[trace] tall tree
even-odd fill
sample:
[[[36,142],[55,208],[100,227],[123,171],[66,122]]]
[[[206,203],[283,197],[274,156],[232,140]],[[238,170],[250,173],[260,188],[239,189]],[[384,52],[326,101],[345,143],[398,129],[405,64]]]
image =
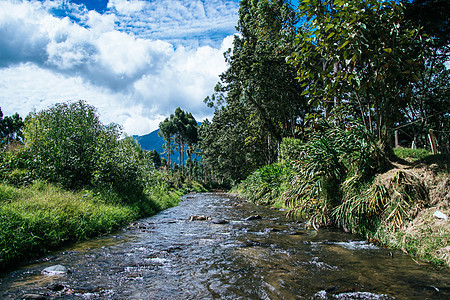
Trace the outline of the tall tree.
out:
[[[168,157],[168,165],[170,169],[172,165],[171,156],[172,152],[173,154],[173,150],[174,144],[173,137],[176,131],[176,129],[172,121],[173,117],[173,115],[172,114],[170,118],[166,118],[163,122],[160,122],[158,135],[163,137],[164,141],[165,142],[163,146]]]
[[[390,153],[393,126],[401,117],[401,108],[405,107],[410,100],[412,90],[411,83],[417,81],[422,71],[427,52],[423,45],[423,37],[418,29],[410,26],[404,20],[404,6],[393,1],[369,0],[330,1],[318,0],[305,0],[300,3],[299,8],[306,22],[302,31],[297,36],[299,50],[293,53],[290,60],[298,69],[299,79],[305,87],[310,103],[323,107],[326,111],[335,106],[344,103],[359,108],[357,112],[368,128],[376,134],[384,151]]]
[[[0,107],[0,141],[6,145],[8,145],[14,140],[19,140],[23,138],[22,128],[24,127],[24,122],[17,112],[11,116],[7,116],[3,117],[3,113]]]
[[[194,148],[194,146],[198,141],[198,124],[192,114],[184,111],[179,106],[171,116],[159,124],[160,131],[159,135],[162,135],[165,141],[165,146],[166,150],[169,154],[168,158],[170,163],[170,154],[173,146],[177,146],[179,157],[180,172],[181,172],[185,161],[185,155],[188,149]]]
[[[278,0],[244,0],[240,2],[239,19],[237,29],[241,34],[235,36],[232,50],[225,52],[225,58],[230,67],[223,73],[213,95],[205,99],[208,106],[217,108],[208,135],[213,137],[207,139],[213,141],[217,151],[203,142],[203,158],[214,166],[215,170],[224,174],[229,174],[234,179],[239,179],[251,169],[276,160],[279,145],[283,137],[296,135],[299,127],[309,109],[301,94],[302,90],[300,85],[296,79],[296,68],[285,63],[285,59],[295,48],[293,41],[297,31],[297,17],[293,9],[286,1]],[[242,145],[236,148],[247,152],[244,158],[230,150],[232,145],[236,145],[237,141],[242,141]],[[242,171],[236,170],[230,173],[225,170],[225,160],[230,165],[235,165],[239,161]],[[245,148],[258,143],[261,148],[256,152]],[[218,151],[218,147],[222,147],[222,151],[218,157],[208,157]],[[220,134],[214,141],[215,134]],[[230,129],[228,122],[233,124]],[[219,122],[216,126],[213,122]],[[222,161],[218,162],[220,156]]]

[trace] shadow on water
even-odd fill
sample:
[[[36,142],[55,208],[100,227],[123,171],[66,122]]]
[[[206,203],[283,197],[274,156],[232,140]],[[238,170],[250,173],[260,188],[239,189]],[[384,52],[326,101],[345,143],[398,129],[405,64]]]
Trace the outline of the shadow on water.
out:
[[[23,266],[0,277],[0,299],[20,299],[26,297],[40,297],[44,299],[379,299],[450,299],[450,273],[446,270],[436,270],[427,265],[418,265],[409,257],[396,252],[392,257],[389,250],[376,247],[354,236],[335,230],[306,230],[301,223],[286,219],[283,212],[242,202],[226,194],[192,194],[185,197],[178,207],[171,208],[150,218],[140,220],[114,235],[81,243],[45,258],[35,263]],[[43,270],[54,265],[62,265],[67,269],[59,274],[44,274]],[[188,221],[192,215],[203,215],[214,219],[202,221]],[[252,215],[261,217],[247,220]]]

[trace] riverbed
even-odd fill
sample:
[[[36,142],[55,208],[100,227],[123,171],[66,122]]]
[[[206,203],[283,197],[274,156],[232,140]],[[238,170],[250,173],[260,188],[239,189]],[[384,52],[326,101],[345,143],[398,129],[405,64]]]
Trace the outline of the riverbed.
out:
[[[0,299],[21,299],[25,297],[40,297],[44,299],[450,299],[450,271],[436,269],[429,265],[417,263],[410,257],[401,253],[378,247],[357,236],[330,229],[305,229],[304,223],[285,218],[285,212],[245,202],[231,195],[214,193],[185,195],[179,206],[164,211],[152,217],[139,220],[127,228],[113,234],[77,244],[28,264],[18,267],[0,275]],[[57,265],[65,267],[57,274],[43,271]],[[192,216],[205,216],[206,220],[190,220]]]

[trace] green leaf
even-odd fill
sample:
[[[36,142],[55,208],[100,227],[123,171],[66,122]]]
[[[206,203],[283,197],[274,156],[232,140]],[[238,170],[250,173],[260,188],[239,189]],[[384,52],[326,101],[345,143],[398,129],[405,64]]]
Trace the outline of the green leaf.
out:
[[[338,51],[339,50],[343,48],[348,44],[349,44],[349,40],[346,40],[343,44],[338,47]]]

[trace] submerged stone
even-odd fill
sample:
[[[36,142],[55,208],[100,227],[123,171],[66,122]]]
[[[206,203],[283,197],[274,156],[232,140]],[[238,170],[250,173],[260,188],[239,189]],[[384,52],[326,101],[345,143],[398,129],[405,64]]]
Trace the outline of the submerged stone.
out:
[[[212,220],[211,218],[211,223],[216,224],[226,224],[229,222],[227,221],[222,219],[214,218]]]
[[[43,295],[37,294],[26,294],[21,298],[24,299],[30,299],[39,300],[43,300],[47,299],[47,297]]]

